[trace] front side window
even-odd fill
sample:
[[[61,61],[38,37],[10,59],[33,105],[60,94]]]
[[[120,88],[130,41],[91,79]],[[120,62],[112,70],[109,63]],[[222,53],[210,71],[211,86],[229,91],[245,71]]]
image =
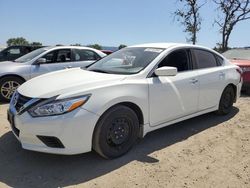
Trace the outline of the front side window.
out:
[[[94,64],[87,69],[91,71],[118,74],[134,74],[139,72],[142,70],[154,60],[160,53],[164,51],[164,49],[162,48],[156,48],[136,47],[132,47],[128,48],[124,48],[105,57]]]
[[[70,62],[71,60],[71,50],[69,49],[62,49],[58,50],[55,50],[48,53],[41,58],[45,58],[47,63],[57,63]]]
[[[69,49],[61,49],[63,50],[58,50],[57,53],[56,62],[70,62],[71,60],[71,50]]]
[[[33,59],[39,55],[43,53],[49,49],[45,48],[41,48],[36,50],[35,50],[15,60],[15,62],[17,62],[24,63]]]
[[[212,54],[212,53],[205,50],[194,49],[194,54],[196,59],[197,65],[199,69],[206,68],[216,67],[217,66],[217,62],[214,54]]]
[[[90,50],[80,49],[74,49],[73,52],[73,57],[75,61],[91,61],[100,59],[100,56],[99,56],[94,52]]]
[[[189,70],[189,59],[188,55],[187,50],[176,50],[168,55],[162,60],[158,66],[158,68],[165,66],[174,67],[176,67],[178,72],[186,71]]]

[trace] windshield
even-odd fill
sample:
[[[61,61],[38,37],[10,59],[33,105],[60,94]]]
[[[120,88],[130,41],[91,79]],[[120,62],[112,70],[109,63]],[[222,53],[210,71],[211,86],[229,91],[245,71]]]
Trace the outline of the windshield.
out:
[[[224,56],[229,59],[243,59],[250,60],[250,49],[231,49],[233,50],[229,50],[223,53]]]
[[[46,51],[47,51],[47,48],[40,48],[38,49],[33,51],[15,60],[15,62],[18,62],[23,63],[29,61],[33,59],[37,56],[41,54]]]
[[[142,70],[156,58],[164,49],[160,48],[150,48],[136,47],[133,47],[129,48],[124,48],[118,51],[113,53],[98,61],[88,68],[87,70],[92,71],[107,73],[120,74],[134,74],[139,72]]]

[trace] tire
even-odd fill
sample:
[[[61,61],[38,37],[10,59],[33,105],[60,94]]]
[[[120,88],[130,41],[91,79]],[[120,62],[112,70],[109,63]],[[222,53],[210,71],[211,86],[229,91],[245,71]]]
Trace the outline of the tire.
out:
[[[219,115],[227,115],[232,110],[233,102],[234,104],[235,94],[233,87],[231,86],[227,86],[224,90],[221,97],[219,105],[219,109],[215,112]]]
[[[99,154],[103,157],[109,159],[116,158],[128,152],[132,147],[135,143],[139,135],[139,122],[138,118],[136,114],[133,110],[128,107],[122,105],[118,105],[113,107],[108,110],[102,115],[95,128],[93,139],[93,149]]]
[[[9,102],[12,96],[12,95],[17,88],[23,83],[25,82],[21,79],[17,77],[9,76],[10,77],[5,77],[1,79],[0,80],[0,101],[5,102]]]

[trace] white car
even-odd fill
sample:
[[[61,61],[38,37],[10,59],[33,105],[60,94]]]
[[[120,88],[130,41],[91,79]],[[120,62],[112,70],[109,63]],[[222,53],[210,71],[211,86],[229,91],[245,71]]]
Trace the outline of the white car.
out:
[[[241,71],[238,66],[232,64],[218,53],[205,47],[182,44],[162,43],[146,44],[133,46],[122,49],[98,61],[86,70],[79,68],[69,69],[43,75],[30,80],[20,86],[12,97],[8,117],[14,134],[21,143],[24,149],[57,154],[78,154],[94,150],[105,158],[113,158],[123,155],[133,146],[136,140],[149,132],[186,119],[210,112],[215,111],[219,114],[228,114],[239,96],[242,83],[241,76]]]

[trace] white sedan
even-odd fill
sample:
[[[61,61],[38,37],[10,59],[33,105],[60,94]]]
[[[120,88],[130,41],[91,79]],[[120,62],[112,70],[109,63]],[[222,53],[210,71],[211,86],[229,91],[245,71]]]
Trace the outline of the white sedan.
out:
[[[24,149],[57,154],[75,154],[87,152],[94,150],[105,158],[113,158],[123,155],[135,144],[136,140],[151,131],[203,114],[214,111],[222,115],[228,114],[239,96],[242,83],[241,74],[239,67],[230,63],[222,56],[216,52],[205,47],[183,44],[158,43],[154,44],[146,44],[133,46],[122,49],[98,61],[87,69],[77,68],[59,71],[43,75],[30,80],[21,85],[13,95],[8,113],[8,118],[15,136],[21,143]]]

